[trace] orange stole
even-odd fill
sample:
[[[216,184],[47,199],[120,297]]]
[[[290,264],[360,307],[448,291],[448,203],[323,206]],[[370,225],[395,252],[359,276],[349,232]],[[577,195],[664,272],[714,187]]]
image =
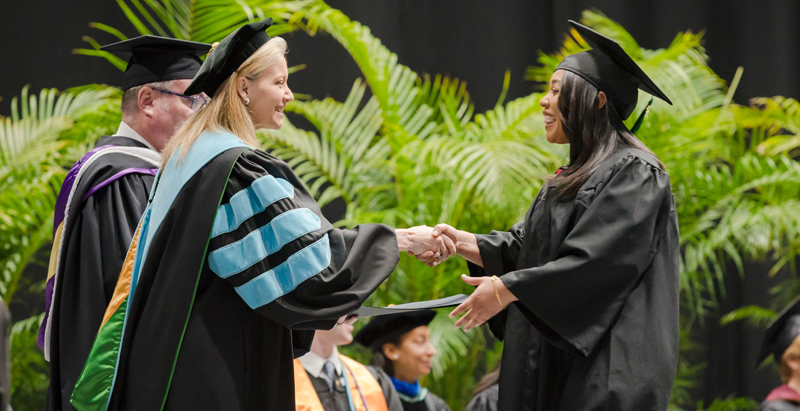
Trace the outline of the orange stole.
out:
[[[343,364],[343,369],[347,374],[351,398],[355,407],[356,411],[370,411],[388,411],[388,407],[380,385],[365,366],[341,354],[340,359]],[[315,389],[307,373],[298,359],[294,359],[294,366],[296,411],[324,411]],[[367,403],[367,408],[361,399],[362,394]],[[361,394],[354,383],[357,379]]]

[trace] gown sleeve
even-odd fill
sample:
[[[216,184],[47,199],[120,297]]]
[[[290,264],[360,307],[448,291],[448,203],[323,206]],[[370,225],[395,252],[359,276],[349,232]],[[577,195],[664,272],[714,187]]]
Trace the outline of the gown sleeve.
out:
[[[297,330],[331,328],[339,317],[354,312],[396,267],[399,255],[394,229],[380,224],[364,224],[349,230],[334,228],[323,216],[318,205],[286,163],[266,153],[258,151],[245,151],[234,165],[214,223],[207,258],[210,269],[218,276],[228,281],[250,308],[284,326]]]
[[[524,221],[516,224],[510,228],[507,232],[493,231],[489,234],[481,235],[475,235],[480,252],[483,268],[469,262],[470,276],[500,276],[516,269],[516,265],[525,234]]]
[[[502,281],[518,299],[529,319],[541,330],[543,335],[558,335],[554,344],[587,357],[607,330],[612,327],[629,294],[637,285],[659,246],[657,229],[667,221],[672,201],[669,178],[665,172],[636,157],[629,157],[618,162],[595,189],[591,202],[578,195],[576,207],[580,212],[572,229],[558,247],[557,258],[541,266],[513,271],[502,276]]]
[[[465,409],[465,411],[497,411],[498,407],[498,385],[495,384],[475,396],[469,403]]]

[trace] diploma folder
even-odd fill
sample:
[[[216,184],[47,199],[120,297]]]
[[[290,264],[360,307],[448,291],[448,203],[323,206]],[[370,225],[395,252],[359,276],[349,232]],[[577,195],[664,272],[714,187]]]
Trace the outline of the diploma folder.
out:
[[[363,306],[354,313],[361,318],[367,318],[377,316],[427,309],[432,309],[458,306],[469,297],[465,293],[452,296],[434,300],[415,302],[396,305],[385,307],[373,307]]]

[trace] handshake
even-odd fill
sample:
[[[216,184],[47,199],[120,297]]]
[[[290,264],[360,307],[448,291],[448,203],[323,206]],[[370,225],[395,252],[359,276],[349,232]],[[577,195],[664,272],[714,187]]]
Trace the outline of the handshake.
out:
[[[412,227],[407,229],[396,229],[398,246],[400,251],[405,251],[414,256],[419,260],[431,267],[435,266],[452,256],[458,254],[459,238],[461,232],[446,224],[438,224],[434,227],[429,227],[424,225]]]

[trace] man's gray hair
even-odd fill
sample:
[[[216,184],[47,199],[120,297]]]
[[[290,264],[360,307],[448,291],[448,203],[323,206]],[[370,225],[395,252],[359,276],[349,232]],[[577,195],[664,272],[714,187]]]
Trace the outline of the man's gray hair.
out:
[[[138,93],[143,87],[147,87],[154,89],[169,90],[173,84],[175,80],[168,80],[170,81],[155,82],[132,87],[127,90],[123,93],[121,105],[121,111],[124,116],[135,114],[138,110]]]

